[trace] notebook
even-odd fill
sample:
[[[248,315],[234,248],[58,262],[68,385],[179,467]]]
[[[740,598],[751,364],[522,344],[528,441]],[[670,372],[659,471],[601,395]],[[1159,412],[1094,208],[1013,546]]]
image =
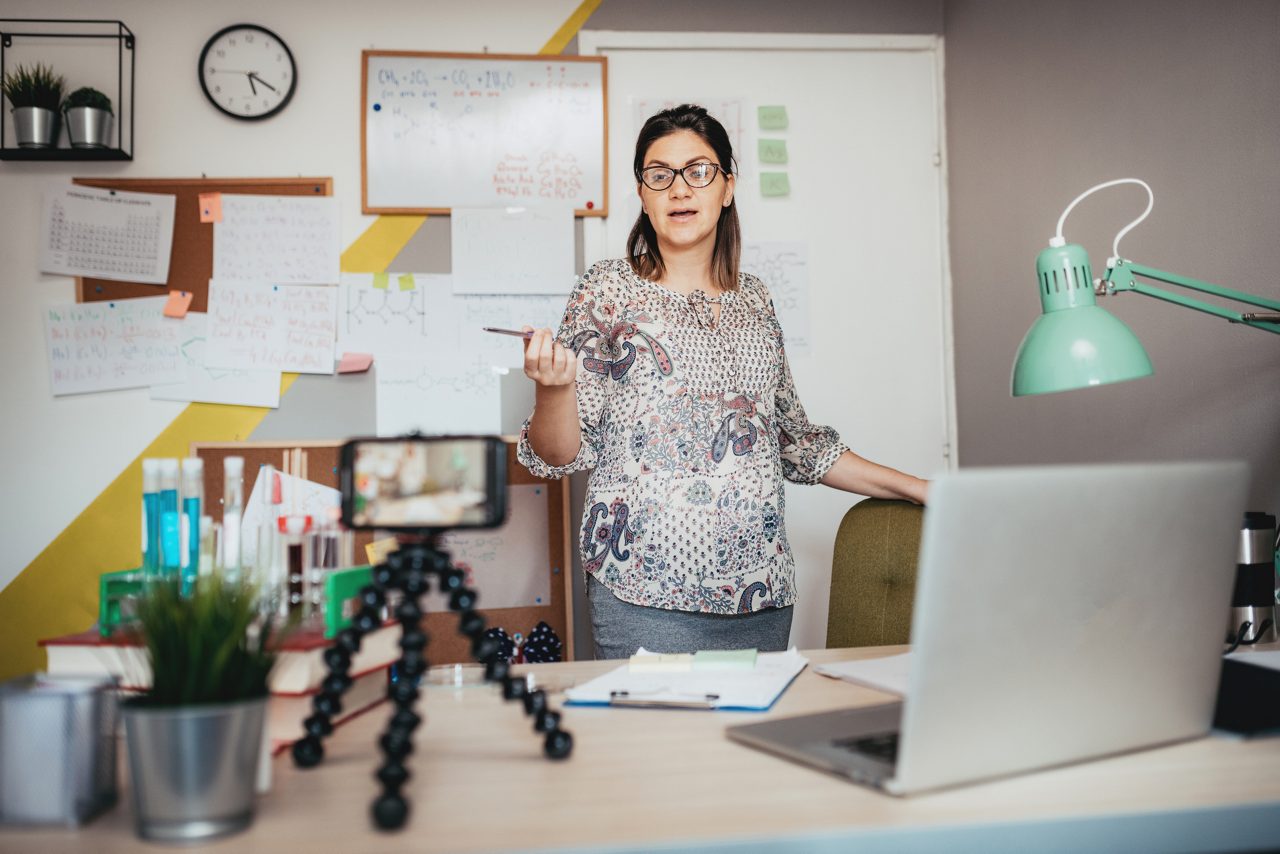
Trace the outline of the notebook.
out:
[[[1212,718],[1248,476],[1243,462],[972,469],[942,476],[933,484],[925,517],[912,626],[912,652],[906,697],[901,702],[731,727],[726,732],[733,739],[901,796],[1203,736]]]

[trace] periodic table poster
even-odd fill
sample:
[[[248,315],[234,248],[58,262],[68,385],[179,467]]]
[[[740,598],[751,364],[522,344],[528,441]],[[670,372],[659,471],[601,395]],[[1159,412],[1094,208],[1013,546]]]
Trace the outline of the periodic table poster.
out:
[[[140,193],[76,186],[69,186],[45,192],[43,242],[41,249],[41,268],[44,272],[161,285],[167,282],[174,229],[175,199],[173,195]]]

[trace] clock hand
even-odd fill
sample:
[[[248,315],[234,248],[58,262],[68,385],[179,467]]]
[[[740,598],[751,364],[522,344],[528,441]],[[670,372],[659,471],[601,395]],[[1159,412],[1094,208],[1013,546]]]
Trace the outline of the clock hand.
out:
[[[249,82],[251,86],[252,94],[256,96],[256,86],[254,83],[254,79],[255,75],[253,72],[249,72],[247,75]]]
[[[257,82],[274,92],[279,92],[276,88],[257,75],[257,72],[250,72],[249,74],[251,81],[256,77]]]

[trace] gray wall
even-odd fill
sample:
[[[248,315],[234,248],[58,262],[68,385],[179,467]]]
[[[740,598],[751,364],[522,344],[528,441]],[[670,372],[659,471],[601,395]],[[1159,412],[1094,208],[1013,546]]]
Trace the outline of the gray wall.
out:
[[[1134,329],[1155,365],[1155,376],[1119,385],[1016,400],[1008,395],[1010,365],[1022,336],[1039,311],[1033,264],[1063,209],[1078,193],[1103,180],[1137,175],[1157,193],[1153,214],[1122,241],[1121,254],[1142,263],[1280,300],[1280,239],[1280,4],[1269,0],[1072,0],[950,0],[945,7],[947,131],[959,454],[962,465],[1237,457],[1253,463],[1252,507],[1280,511],[1280,337],[1129,293],[1100,302]],[[1143,211],[1146,196],[1138,187],[1120,187],[1092,196],[1067,219],[1066,237],[1085,246],[1099,276],[1116,231]]]

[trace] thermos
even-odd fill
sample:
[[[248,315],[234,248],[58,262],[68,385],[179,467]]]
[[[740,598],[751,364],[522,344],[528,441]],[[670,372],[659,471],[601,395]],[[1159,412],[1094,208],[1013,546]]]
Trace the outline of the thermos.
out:
[[[1230,619],[1228,625],[1228,643],[1270,643],[1277,640],[1276,619],[1276,571],[1274,553],[1276,534],[1276,516],[1261,512],[1246,512],[1243,520]]]

